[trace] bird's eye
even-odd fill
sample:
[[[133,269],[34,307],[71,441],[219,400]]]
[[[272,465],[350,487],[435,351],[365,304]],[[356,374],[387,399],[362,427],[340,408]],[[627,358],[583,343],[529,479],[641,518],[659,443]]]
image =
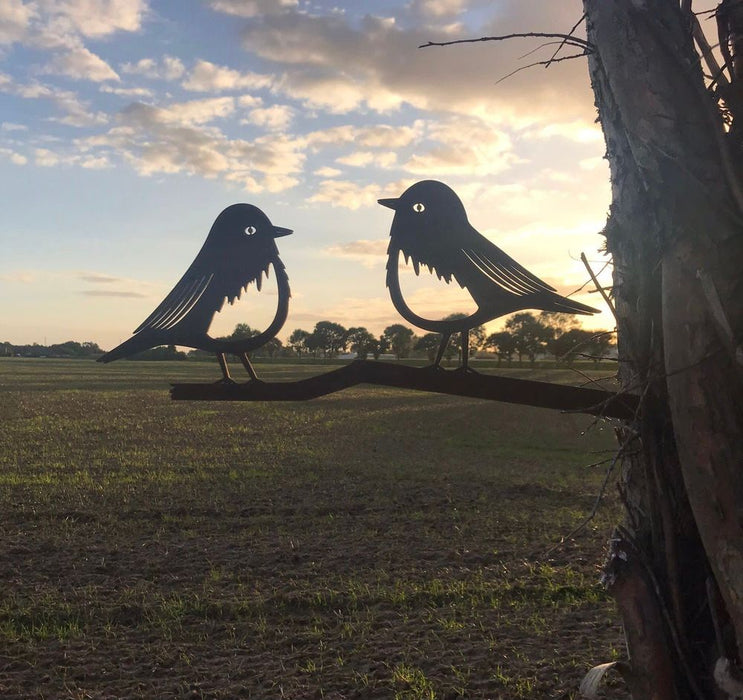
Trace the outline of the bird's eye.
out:
[[[422,213],[425,209],[425,205],[419,202],[413,205],[413,210],[417,213]]]
[[[257,229],[253,226],[249,226],[245,229],[245,233],[248,235],[252,235],[255,234]]]

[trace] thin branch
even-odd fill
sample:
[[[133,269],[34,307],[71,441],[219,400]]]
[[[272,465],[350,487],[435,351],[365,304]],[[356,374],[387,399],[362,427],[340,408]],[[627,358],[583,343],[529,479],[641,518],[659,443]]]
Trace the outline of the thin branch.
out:
[[[610,418],[630,419],[637,411],[637,397],[622,393],[470,372],[437,370],[375,361],[357,360],[337,369],[305,379],[291,382],[272,382],[250,381],[245,384],[176,384],[171,387],[171,398],[175,400],[226,401],[293,401],[313,399],[363,383],[484,399],[559,410],[566,412],[585,413]]]
[[[522,60],[532,55],[549,46],[552,46],[556,44],[563,45],[564,42],[552,41],[550,42],[546,42],[541,44],[525,53],[519,56],[519,60]]]
[[[586,18],[585,12],[580,19],[575,24],[571,29],[568,34],[568,35],[572,37],[575,31],[583,22]],[[563,39],[557,49],[552,56],[550,60],[550,63],[555,61],[557,55],[562,48],[562,47],[566,45],[566,41]]]
[[[725,86],[729,85],[729,82],[713,53],[713,51],[706,37],[697,16],[693,16],[692,21],[693,38],[697,44],[704,59],[713,77],[713,86],[716,81]]]
[[[546,551],[542,556],[546,558],[568,541],[572,539],[586,528],[595,517],[606,492],[610,477],[614,470],[619,459],[623,457],[626,448],[630,441],[636,439],[636,435],[630,435],[624,443],[619,448],[614,456],[611,460],[604,460],[588,466],[598,466],[603,463],[610,462],[601,485],[593,506],[590,512],[581,523]]]
[[[594,281],[590,276],[589,279],[579,287],[568,294],[567,296],[571,297],[580,292],[590,283]],[[606,270],[606,268],[613,264],[613,260],[609,260],[604,262],[602,268],[595,274],[597,278],[601,274]],[[597,292],[600,290],[596,289],[597,290],[589,290],[589,293]],[[605,289],[612,289],[612,287],[604,288]],[[599,262],[598,260],[593,262]]]
[[[599,292],[616,320],[617,320],[616,310],[612,302],[598,281],[587,259],[586,255],[582,251],[581,256],[581,260],[586,268],[596,288]]]
[[[528,32],[526,33],[516,33],[505,35],[481,37],[477,39],[467,39],[455,40],[444,42],[434,42],[430,41],[421,45],[417,48],[425,48],[435,46],[448,46],[458,44],[508,40],[514,38],[540,38],[563,39],[567,45],[571,45],[589,52],[593,51],[593,45],[589,42],[567,34]]]
[[[552,58],[548,60],[535,62],[518,68],[502,77],[496,81],[496,85],[502,82],[508,78],[524,70],[539,66],[549,67],[551,64],[583,57],[589,54],[586,51],[579,54],[574,54],[558,58]]]

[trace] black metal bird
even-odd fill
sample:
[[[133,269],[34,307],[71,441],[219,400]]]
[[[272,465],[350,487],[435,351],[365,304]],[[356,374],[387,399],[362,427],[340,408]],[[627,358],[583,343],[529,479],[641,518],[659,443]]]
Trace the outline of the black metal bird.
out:
[[[274,238],[291,234],[292,230],[275,226],[258,207],[242,203],[229,206],[216,219],[200,251],[182,278],[154,311],[134,332],[132,337],[101,357],[99,361],[106,363],[164,344],[180,345],[215,352],[221,368],[224,382],[232,383],[225,357],[226,353],[238,355],[252,379],[258,379],[247,354],[271,340],[282,327],[287,317],[290,292],[288,278]],[[275,316],[266,330],[254,337],[236,340],[212,338],[207,333],[214,316],[222,307],[225,301],[232,304],[252,282],[260,292],[264,273],[267,278],[272,265],[278,288],[278,302]]]
[[[555,289],[529,272],[477,231],[469,222],[462,202],[452,189],[440,181],[426,180],[412,185],[398,199],[379,199],[378,203],[395,211],[390,234],[386,280],[394,306],[407,321],[430,332],[439,332],[443,335],[434,366],[438,367],[452,332],[462,332],[462,367],[467,370],[469,346],[468,339],[470,329],[503,315],[523,309],[538,309],[547,311],[591,315],[598,310],[557,294]],[[421,317],[409,308],[402,295],[399,278],[399,256],[402,252],[406,263],[410,260],[417,276],[422,264],[448,284],[452,278],[468,291],[477,305],[477,310],[465,318],[434,320]]]

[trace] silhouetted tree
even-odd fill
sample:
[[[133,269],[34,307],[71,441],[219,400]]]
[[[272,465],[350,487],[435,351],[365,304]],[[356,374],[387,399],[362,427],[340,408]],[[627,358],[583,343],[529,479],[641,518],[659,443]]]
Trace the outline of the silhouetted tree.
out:
[[[506,321],[505,327],[515,338],[515,348],[521,364],[524,354],[534,364],[537,354],[543,351],[546,343],[550,336],[550,329],[546,326],[533,314],[529,312],[522,312],[514,315]]]
[[[260,334],[259,330],[251,328],[247,323],[238,323],[229,337],[230,339],[235,340],[246,339],[254,337]]]
[[[324,356],[332,358],[346,348],[347,331],[343,326],[337,323],[328,321],[321,321],[316,324],[311,336],[308,340],[308,344],[315,348],[323,351]]]
[[[347,342],[352,352],[355,352],[358,359],[367,359],[368,355],[376,350],[377,338],[369,332],[365,327],[353,327],[348,330],[347,335]]]
[[[387,341],[391,350],[395,355],[398,360],[407,358],[412,348],[413,331],[409,328],[401,324],[394,324],[384,329],[383,336]]]
[[[290,347],[296,352],[297,356],[301,357],[302,353],[309,350],[307,345],[307,341],[310,335],[308,331],[301,329],[295,329],[290,336],[288,340],[289,347]]]
[[[413,348],[416,351],[421,351],[425,353],[429,361],[434,362],[441,340],[441,334],[429,332],[425,334],[417,339]]]
[[[504,359],[506,359],[510,364],[517,345],[515,336],[508,331],[503,330],[489,335],[485,342],[485,347],[493,349],[497,356],[499,367]]]

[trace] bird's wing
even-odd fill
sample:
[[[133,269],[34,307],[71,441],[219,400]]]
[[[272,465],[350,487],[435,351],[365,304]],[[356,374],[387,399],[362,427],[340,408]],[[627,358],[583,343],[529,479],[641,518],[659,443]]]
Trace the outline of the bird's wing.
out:
[[[234,244],[227,250],[205,245],[181,279],[161,303],[134,332],[135,334],[145,329],[167,329],[173,327],[186,316],[208,290],[208,298],[214,306],[214,311],[220,310],[225,299],[230,303],[234,302],[251,283],[255,282],[257,289],[261,290],[263,274],[267,276],[270,265],[279,266],[283,269],[283,265],[271,249],[260,251],[256,255],[256,250],[246,241]]]
[[[458,282],[463,286],[469,286],[472,265],[486,278],[506,292],[519,296],[543,292],[555,292],[556,290],[527,270],[483,236],[479,232],[476,236],[470,237],[460,249],[458,258],[460,263],[453,272]]]
[[[134,332],[136,334],[146,329],[164,330],[170,328],[180,321],[189,312],[202,296],[214,278],[214,273],[208,273],[204,271],[194,270],[194,263],[160,304]]]

